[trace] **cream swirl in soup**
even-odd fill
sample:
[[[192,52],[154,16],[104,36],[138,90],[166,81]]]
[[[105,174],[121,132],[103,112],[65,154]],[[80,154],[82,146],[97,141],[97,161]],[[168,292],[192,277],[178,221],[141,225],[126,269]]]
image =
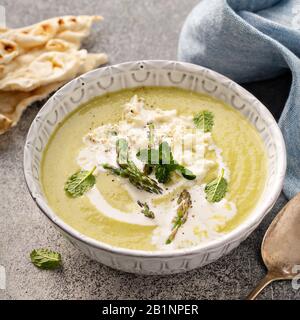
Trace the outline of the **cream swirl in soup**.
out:
[[[238,226],[251,212],[260,200],[266,177],[266,158],[264,146],[260,136],[244,116],[230,106],[210,97],[192,92],[174,88],[144,87],[119,91],[98,97],[79,107],[58,126],[52,135],[44,153],[41,170],[44,191],[50,205],[59,217],[83,234],[98,240],[115,246],[143,250],[174,250],[198,245],[217,239]]]
[[[211,132],[205,132],[195,127],[192,116],[177,115],[177,110],[145,109],[144,100],[135,95],[123,107],[123,119],[117,123],[103,125],[96,128],[83,137],[85,147],[80,150],[77,159],[78,165],[84,170],[90,170],[96,166],[98,172],[106,172],[102,165],[108,163],[117,168],[116,146],[118,139],[122,138],[128,140],[129,150],[129,157],[142,172],[144,163],[136,156],[140,150],[146,150],[149,144],[149,123],[153,126],[152,148],[158,148],[162,141],[167,142],[171,147],[173,158],[195,174],[196,178],[191,181],[182,178],[179,173],[175,171],[171,181],[167,185],[160,184],[163,192],[157,195],[138,189],[130,183],[128,179],[118,178],[121,185],[128,193],[134,203],[147,203],[150,209],[154,214],[154,218],[150,219],[141,214],[141,208],[137,205],[131,213],[125,213],[113,207],[95,186],[85,194],[93,206],[109,218],[114,219],[120,222],[148,226],[155,226],[151,240],[152,244],[159,249],[180,248],[196,245],[202,242],[214,239],[220,235],[219,231],[229,220],[233,218],[237,211],[234,202],[224,199],[216,203],[211,203],[206,199],[204,178],[212,167],[218,168],[219,173],[224,169],[226,179],[229,180],[230,172],[223,160],[221,149],[217,147],[213,140]],[[167,244],[166,240],[172,231],[178,205],[175,199],[182,189],[187,189],[191,196],[192,204],[189,210],[187,221],[181,226],[172,242]],[[204,156],[209,150],[215,153],[214,159],[208,159]],[[170,202],[169,197],[173,197]]]

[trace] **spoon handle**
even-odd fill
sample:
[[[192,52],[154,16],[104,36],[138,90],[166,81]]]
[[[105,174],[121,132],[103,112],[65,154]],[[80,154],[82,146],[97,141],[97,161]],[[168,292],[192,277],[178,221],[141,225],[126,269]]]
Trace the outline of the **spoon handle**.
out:
[[[258,284],[254,290],[250,293],[246,299],[249,300],[254,300],[258,295],[266,286],[278,278],[273,274],[269,272]]]

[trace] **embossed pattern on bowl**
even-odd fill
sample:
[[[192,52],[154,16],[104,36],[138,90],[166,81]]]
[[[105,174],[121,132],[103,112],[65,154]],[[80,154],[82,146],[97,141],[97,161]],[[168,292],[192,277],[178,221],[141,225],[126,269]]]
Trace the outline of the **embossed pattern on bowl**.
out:
[[[27,137],[24,152],[24,172],[28,188],[34,200],[41,210],[60,231],[68,238],[71,243],[93,259],[113,268],[129,272],[144,274],[169,274],[187,271],[210,263],[231,251],[250,235],[273,206],[281,191],[286,168],[286,154],[284,142],[279,127],[269,111],[252,95],[233,81],[213,71],[203,67],[181,62],[157,60],[146,60],[119,64],[94,70],[75,79],[64,86],[50,98],[39,112],[32,124]],[[58,217],[49,206],[42,190],[40,178],[40,164],[43,151],[53,130],[67,115],[80,105],[99,95],[127,88],[132,88],[142,86],[154,86],[177,87],[207,94],[225,102],[243,114],[254,126],[264,142],[267,151],[268,165],[268,174],[264,192],[257,206],[245,221],[235,229],[224,236],[205,244],[190,248],[173,251],[160,251],[150,252],[120,248],[109,245],[90,238],[73,229]]]

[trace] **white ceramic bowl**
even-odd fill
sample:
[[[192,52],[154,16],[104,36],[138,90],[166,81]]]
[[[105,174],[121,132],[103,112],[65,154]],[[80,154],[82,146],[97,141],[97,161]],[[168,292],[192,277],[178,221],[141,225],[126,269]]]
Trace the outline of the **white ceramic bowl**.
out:
[[[267,213],[273,206],[281,191],[286,168],[286,154],[284,142],[279,127],[269,111],[252,95],[233,81],[211,70],[198,66],[182,62],[153,60],[123,63],[98,69],[85,74],[73,80],[60,89],[50,98],[37,115],[31,126],[28,134],[24,152],[24,166],[25,178],[31,195],[41,210],[71,243],[90,257],[108,266],[128,272],[144,274],[169,274],[187,271],[210,263],[228,253],[239,245],[256,228]],[[260,200],[256,207],[244,222],[232,231],[216,240],[194,247],[172,251],[160,251],[150,252],[120,248],[109,245],[90,238],[82,234],[68,225],[56,215],[48,204],[42,190],[40,178],[40,164],[43,152],[48,140],[56,125],[78,106],[96,96],[126,88],[140,87],[141,86],[169,86],[182,88],[206,94],[221,100],[230,105],[243,114],[255,127],[264,142],[267,151],[268,165],[268,174],[265,188]]]

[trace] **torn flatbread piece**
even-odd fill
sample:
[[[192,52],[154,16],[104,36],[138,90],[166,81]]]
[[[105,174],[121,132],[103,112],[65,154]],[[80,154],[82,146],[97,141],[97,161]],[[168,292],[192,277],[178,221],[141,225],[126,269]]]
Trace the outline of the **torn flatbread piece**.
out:
[[[93,22],[101,20],[101,16],[63,16],[65,17],[54,18],[23,28],[3,30],[0,34],[0,134],[4,133],[11,127],[16,125],[21,116],[23,111],[32,103],[44,99],[64,84],[79,75],[95,68],[100,65],[105,64],[108,60],[106,54],[102,53],[88,53],[86,49],[79,50],[83,38],[89,35],[90,29]]]
[[[77,49],[80,47],[82,40],[90,34],[90,30],[93,22],[102,20],[102,16],[88,16],[84,15],[82,16],[68,16],[52,18],[27,27],[15,29],[9,29],[0,35],[0,37],[14,42],[17,44],[21,54],[23,50],[27,51],[31,49],[43,46],[51,39],[61,39],[73,44]]]
[[[27,92],[21,91],[0,91],[0,134],[4,133],[11,127],[16,125],[20,118],[24,110],[31,104],[37,101],[47,98],[50,94],[58,89],[73,78],[73,76],[63,81],[57,82],[40,87],[32,91]],[[78,72],[75,76],[76,76],[94,69],[99,65],[105,63],[107,59],[105,54],[88,54],[81,62]]]

